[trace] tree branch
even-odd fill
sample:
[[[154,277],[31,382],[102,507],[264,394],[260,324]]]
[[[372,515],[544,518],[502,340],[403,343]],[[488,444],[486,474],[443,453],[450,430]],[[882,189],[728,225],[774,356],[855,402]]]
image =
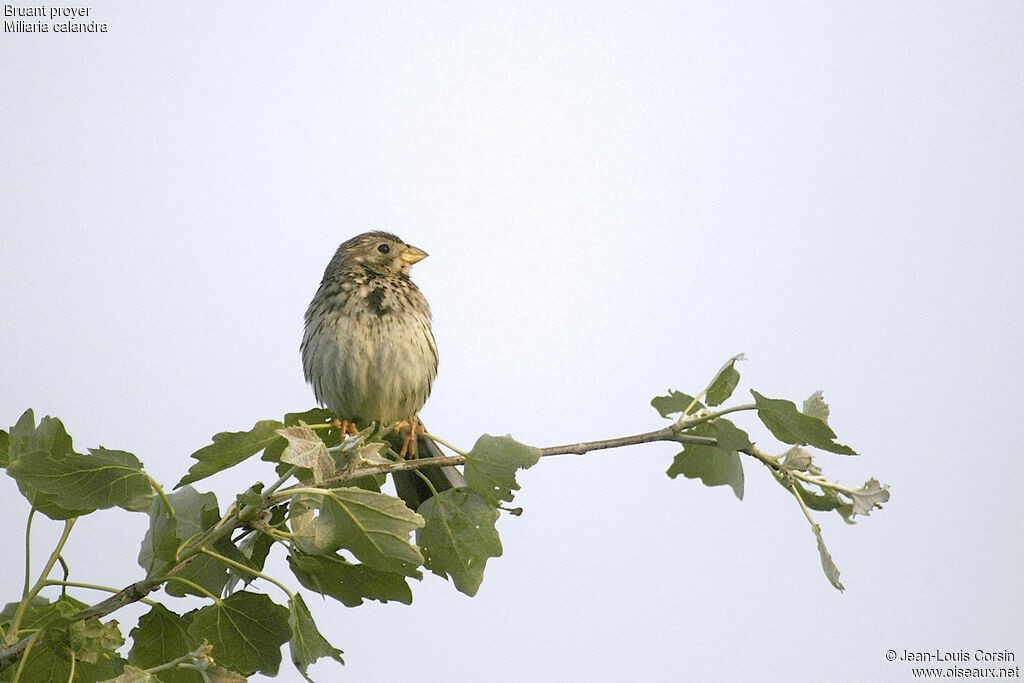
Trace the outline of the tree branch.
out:
[[[567,454],[582,455],[592,451],[629,446],[660,441],[668,441],[677,443],[716,446],[718,441],[713,438],[683,434],[679,432],[711,418],[703,416],[695,420],[691,416],[686,422],[682,420],[665,428],[640,434],[604,440],[541,448],[541,457]],[[464,465],[467,459],[464,455],[453,455],[449,456],[399,461],[373,467],[361,468],[326,479],[318,485],[323,488],[332,488],[356,479],[401,471],[409,471],[429,467]],[[267,498],[276,502],[287,500],[293,489],[306,485],[301,483],[283,489]]]
[[[718,441],[714,438],[689,435],[679,433],[679,428],[675,424],[668,427],[658,430],[641,434],[598,441],[584,442],[568,445],[549,447],[541,449],[541,455],[546,456],[566,454],[582,455],[597,450],[622,447],[659,441],[668,441],[701,445],[716,446]]]

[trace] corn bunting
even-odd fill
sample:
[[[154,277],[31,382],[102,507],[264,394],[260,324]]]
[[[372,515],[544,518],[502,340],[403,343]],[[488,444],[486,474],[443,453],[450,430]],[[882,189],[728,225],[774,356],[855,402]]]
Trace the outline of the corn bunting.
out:
[[[429,396],[438,365],[438,354],[431,328],[431,312],[425,297],[409,277],[410,267],[428,255],[391,233],[376,231],[361,234],[342,243],[328,264],[321,283],[306,312],[301,350],[305,379],[312,384],[315,398],[341,420],[344,430],[366,427],[371,421],[383,426],[405,421],[411,429],[405,439],[389,432],[388,440],[397,451],[420,457],[440,457],[442,453],[434,442],[423,435],[417,414]],[[406,471],[393,473],[397,492],[414,511],[432,493],[416,473]],[[460,474],[454,467],[429,467],[421,469],[439,491],[465,484]]]

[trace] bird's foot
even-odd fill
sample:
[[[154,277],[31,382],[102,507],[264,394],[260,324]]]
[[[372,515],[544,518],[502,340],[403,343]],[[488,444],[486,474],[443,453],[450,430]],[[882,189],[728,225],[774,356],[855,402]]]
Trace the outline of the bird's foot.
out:
[[[341,430],[342,437],[358,435],[358,430],[355,422],[335,418],[333,422],[333,427],[337,429]]]
[[[426,434],[426,428],[417,422],[416,418],[412,417],[396,424],[394,428],[396,434],[407,428],[409,430],[405,438],[399,457],[403,459],[417,459],[417,442],[419,434]]]

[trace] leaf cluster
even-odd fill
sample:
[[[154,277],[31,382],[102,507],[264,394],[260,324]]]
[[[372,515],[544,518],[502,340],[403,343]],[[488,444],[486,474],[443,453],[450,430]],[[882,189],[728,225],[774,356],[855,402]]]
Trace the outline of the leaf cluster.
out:
[[[328,411],[317,409],[256,422],[250,430],[220,433],[192,455],[194,463],[169,494],[162,490],[131,452],[99,448],[77,453],[60,419],[25,413],[9,431],[0,431],[0,463],[30,505],[29,530],[36,512],[65,524],[65,532],[34,585],[27,575],[21,598],[0,610],[0,680],[169,681],[242,680],[253,673],[277,674],[285,643],[292,663],[307,680],[309,666],[324,657],[342,663],[342,652],[322,636],[298,587],[355,608],[366,601],[412,603],[410,580],[421,580],[425,569],[452,582],[457,590],[472,597],[479,590],[488,560],[503,554],[496,522],[519,489],[516,472],[533,466],[544,455],[660,440],[681,444],[666,473],[729,488],[741,500],[745,491],[744,458],[757,459],[796,501],[812,528],[826,578],[842,591],[838,573],[811,512],[835,511],[848,523],[889,501],[889,489],[873,479],[856,488],[826,480],[815,461],[816,451],[855,456],[828,426],[829,410],[818,391],[798,409],[794,403],[752,391],[753,403],[724,407],[740,383],[736,355],[695,396],[672,390],[650,402],[672,425],[657,432],[605,442],[541,449],[520,444],[509,436],[481,436],[471,450],[439,460],[401,461],[388,444],[386,430],[371,426],[353,436],[344,436]],[[71,582],[61,551],[77,518],[114,507],[148,515],[149,525],[136,558],[145,578],[121,590]],[[214,493],[198,491],[193,485],[257,455],[274,467],[276,482],[254,484],[223,506]],[[413,510],[403,499],[381,491],[388,473],[418,473],[433,494]],[[790,448],[775,456],[765,452],[729,416],[752,411],[769,434]],[[118,608],[142,598],[151,606],[129,633],[132,644],[126,655],[118,654],[125,640],[116,620],[101,621]],[[465,485],[438,490],[421,468],[463,464]],[[283,552],[293,580],[288,583],[263,572],[270,553]],[[91,606],[67,595],[69,587],[108,590],[112,597]],[[204,606],[189,610],[173,609],[172,598],[200,597]],[[40,592],[51,585],[61,585],[61,596],[52,602]],[[64,569],[64,580],[50,578],[58,562]],[[157,590],[167,596],[160,602],[144,598]]]
[[[94,612],[104,612],[66,596],[52,604],[38,594],[45,580],[3,610],[0,621],[8,648],[25,642],[16,664],[0,673],[0,680],[103,680],[198,681],[221,675],[277,674],[281,661],[281,646],[288,643],[292,662],[304,677],[312,663],[325,656],[342,663],[342,654],[319,631],[300,593],[262,573],[266,559],[275,546],[283,550],[297,585],[351,607],[370,601],[412,603],[409,579],[422,579],[422,567],[453,581],[457,590],[473,596],[480,587],[487,560],[503,552],[495,525],[502,502],[513,500],[516,470],[536,464],[541,453],[508,437],[483,436],[466,457],[467,486],[438,492],[414,511],[398,498],[380,492],[384,474],[366,472],[402,465],[373,428],[344,439],[325,410],[316,409],[258,422],[249,431],[222,433],[193,455],[195,463],[173,491],[165,494],[130,453],[97,449],[78,455],[60,420],[45,416],[38,424],[29,410],[9,432],[0,432],[0,461],[35,511],[70,525],[78,517],[115,506],[149,515],[149,525],[137,557],[146,578],[134,586],[144,593],[161,588],[169,597],[200,596],[211,604],[181,614],[157,602],[130,633],[134,644],[125,658],[116,651],[125,642],[115,621],[101,622]],[[215,494],[199,492],[191,485],[260,453],[279,470],[280,478],[273,486],[253,485],[222,511]],[[288,598],[285,605],[247,587],[257,578],[278,585]],[[248,588],[232,592],[240,582]]]
[[[753,457],[767,467],[775,480],[794,496],[812,528],[824,573],[831,584],[840,591],[844,590],[838,571],[824,543],[819,526],[809,511],[835,511],[849,524],[856,515],[866,515],[889,500],[889,490],[872,477],[861,487],[848,487],[826,479],[808,447],[840,455],[858,455],[851,447],[836,442],[836,435],[828,424],[829,410],[819,389],[804,401],[801,410],[790,400],[769,398],[751,388],[754,403],[716,411],[711,409],[727,401],[739,384],[740,376],[734,365],[745,358],[741,354],[730,359],[702,393],[697,398],[674,390],[651,400],[652,405],[662,417],[680,416],[674,426],[681,433],[714,439],[715,445],[700,443],[685,443],[682,451],[676,455],[667,472],[670,477],[682,476],[700,480],[707,486],[730,486],[738,499],[743,500],[744,476],[741,454]],[[722,415],[746,410],[755,411],[759,420],[777,440],[792,447],[777,456],[769,455],[754,445],[747,433]],[[700,402],[701,396],[707,400],[707,407]]]

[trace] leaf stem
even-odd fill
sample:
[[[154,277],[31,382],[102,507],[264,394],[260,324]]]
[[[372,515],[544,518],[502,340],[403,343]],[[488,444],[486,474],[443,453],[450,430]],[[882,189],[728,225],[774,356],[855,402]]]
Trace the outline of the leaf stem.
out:
[[[468,454],[466,452],[453,445],[447,441],[434,435],[429,433],[425,433],[424,435],[437,443],[442,445],[462,456],[466,456]]]
[[[814,519],[809,509],[793,483],[790,481],[786,487],[794,496],[797,500],[803,513],[813,530],[820,531],[820,527]]]
[[[437,490],[428,477],[418,470],[412,470],[422,481],[426,483],[432,494],[432,496],[437,496],[438,492]]]
[[[19,683],[25,664],[31,651],[39,638],[40,632],[38,631],[30,636],[27,640],[19,666],[12,679],[12,683]]]
[[[743,452],[759,460],[764,464],[778,472],[812,485],[833,490],[843,494],[852,499],[852,490],[836,482],[832,482],[822,477],[810,475],[802,471],[788,467],[776,458],[765,453],[753,446],[752,448]]]
[[[176,549],[175,554],[175,561],[179,562],[183,559],[182,552],[187,547],[206,533],[205,531],[197,531],[183,541],[181,543]]]
[[[697,416],[687,415],[684,414],[673,426],[677,427],[680,431],[689,429],[695,426],[715,419],[734,412],[756,410],[756,404],[751,403],[749,404],[743,404]]]
[[[19,630],[20,624],[29,605],[43,587],[49,575],[61,554],[62,550],[68,539],[77,518],[72,518],[65,521],[63,533],[43,569],[39,578],[35,584],[23,598],[8,629],[8,639],[15,638]]]
[[[151,485],[160,497],[166,508],[171,519],[176,519],[175,512],[168,498],[160,484],[147,473],[143,472],[149,480]]]
[[[704,397],[707,393],[707,387],[694,397],[686,408],[683,412],[683,417],[687,416],[692,408],[697,405],[700,399]]]
[[[170,576],[166,578],[169,581],[173,580],[184,584],[205,595],[219,604],[223,600],[202,586],[185,578],[176,576]]]
[[[230,566],[268,581],[274,584],[286,593],[291,601],[295,596],[293,592],[284,585],[275,579],[254,569],[206,548],[202,548],[200,552],[220,561]]]
[[[27,521],[25,536],[25,571],[23,591],[23,598],[28,595],[30,588],[30,552],[31,548],[30,544],[31,530],[33,520],[36,510],[34,504],[30,510]]]
[[[840,573],[825,545],[820,526],[814,519],[795,484],[792,478],[787,481],[786,488],[794,495],[810,525],[817,542],[822,568],[827,578],[832,585],[841,592],[845,590],[839,579]]]
[[[298,466],[291,466],[279,479],[279,480],[272,485],[261,494],[263,499],[266,500],[292,476],[293,476],[298,469]]]
[[[285,542],[289,542],[297,535],[295,534],[283,531],[267,524],[257,524],[256,527],[260,532],[266,534],[276,541]]]

